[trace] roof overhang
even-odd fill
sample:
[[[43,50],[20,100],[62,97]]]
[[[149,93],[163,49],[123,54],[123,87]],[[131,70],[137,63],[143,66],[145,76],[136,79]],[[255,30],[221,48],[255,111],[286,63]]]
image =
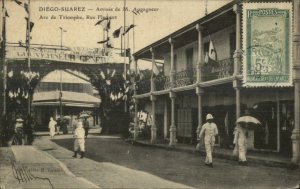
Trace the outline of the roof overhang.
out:
[[[63,101],[62,106],[75,107],[89,107],[94,108],[99,107],[99,104],[95,104],[81,103],[65,102],[64,103]],[[58,102],[33,102],[33,104],[32,105],[36,107],[37,106],[60,106],[60,103]]]
[[[62,105],[67,106],[75,106],[92,107],[98,107],[101,102],[101,99],[85,93],[72,92],[66,91],[62,91]],[[33,97],[33,104],[34,106],[43,105],[59,105],[60,103],[59,91],[49,91],[47,92],[36,92]]]

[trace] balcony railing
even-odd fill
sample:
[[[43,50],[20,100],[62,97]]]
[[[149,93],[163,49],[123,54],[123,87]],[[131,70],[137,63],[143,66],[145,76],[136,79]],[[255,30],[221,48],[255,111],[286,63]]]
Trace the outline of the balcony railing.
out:
[[[202,71],[202,81],[207,81],[211,80],[224,78],[232,76],[234,71],[234,60],[235,59],[231,58],[230,59],[226,59],[207,63],[203,63],[201,73]],[[180,87],[191,85],[197,82],[197,68],[193,68],[191,69],[185,70],[175,73],[174,78],[174,86],[175,88]],[[158,76],[154,78],[154,91],[160,91],[165,90],[170,88],[170,79],[169,75],[165,76]],[[137,92],[138,94],[142,94],[147,93],[151,91],[151,80],[149,79],[147,80],[142,80],[137,83],[137,88],[138,86]]]
[[[218,61],[212,61],[208,63],[205,63],[202,67],[202,77],[203,81],[207,81],[211,80],[224,78],[229,77],[232,75],[233,75],[234,69],[234,59],[232,58],[228,58],[230,59],[226,59]]]
[[[171,88],[170,87],[170,77],[168,76],[158,76],[160,77],[156,77],[154,81],[155,87],[155,91],[159,91],[167,89]]]
[[[174,87],[180,87],[190,85],[196,82],[196,76],[197,72],[195,68],[193,68],[191,69],[185,70],[178,72],[174,75]]]
[[[149,79],[145,80],[141,80],[137,82],[137,94],[140,94],[149,93],[151,89],[151,80]]]

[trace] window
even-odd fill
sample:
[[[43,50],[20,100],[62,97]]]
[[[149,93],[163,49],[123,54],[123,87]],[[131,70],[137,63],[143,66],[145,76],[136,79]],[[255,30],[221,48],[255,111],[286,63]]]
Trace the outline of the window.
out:
[[[74,84],[74,89],[73,87],[74,91],[73,89],[74,92],[79,92],[79,85],[78,84]]]
[[[57,83],[50,82],[49,84],[48,82],[48,89],[49,91],[56,90],[58,89],[55,84]]]
[[[64,91],[68,91],[68,83],[62,83],[62,90]]]
[[[205,42],[207,43],[204,43],[204,57],[207,52],[208,54],[209,49],[209,42]]]
[[[83,85],[85,84],[78,84],[79,86],[79,91],[77,92],[84,92],[83,89]]]
[[[72,83],[68,83],[68,89],[66,90],[71,91],[72,91],[72,86],[73,84]]]
[[[190,48],[186,50],[186,69],[189,70],[193,69],[193,48]]]
[[[177,55],[175,53],[174,58],[174,71],[177,72],[177,63],[178,65],[177,59]]]
[[[230,49],[230,57],[233,57],[234,53],[236,49],[236,34],[234,31],[232,34],[231,32],[229,37],[230,41],[230,45],[229,43],[230,47],[229,46]]]

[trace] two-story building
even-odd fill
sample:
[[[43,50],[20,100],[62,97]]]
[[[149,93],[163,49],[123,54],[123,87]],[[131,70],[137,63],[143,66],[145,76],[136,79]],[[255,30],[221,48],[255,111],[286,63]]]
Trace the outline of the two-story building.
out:
[[[249,114],[260,120],[261,124],[249,132],[249,148],[254,150],[278,152],[291,157],[293,162],[299,162],[299,128],[300,106],[299,95],[300,25],[300,1],[292,0],[283,4],[269,3],[260,9],[271,10],[273,4],[277,14],[284,11],[278,22],[274,22],[272,26],[268,23],[269,16],[262,17],[266,25],[256,26],[258,16],[264,16],[258,8],[251,8],[251,3],[233,1],[211,13],[151,44],[141,49],[133,54],[136,62],[140,59],[152,59],[152,65],[158,60],[164,60],[163,76],[153,77],[149,80],[136,80],[135,111],[143,109],[152,113],[154,123],[151,127],[151,142],[155,143],[159,139],[168,140],[170,145],[176,145],[177,142],[195,144],[197,139],[196,132],[197,126],[204,124],[206,113],[211,113],[214,117],[220,133],[216,143],[222,147],[231,147],[233,138],[233,131],[236,125],[236,119],[243,115]],[[277,78],[285,78],[288,84],[280,84],[281,80],[275,81],[271,79],[260,81],[256,86],[251,84],[250,80],[254,78],[258,80],[265,77],[264,72],[253,76],[253,70],[257,71],[257,67],[253,68],[249,66],[252,59],[269,53],[265,47],[258,50],[259,46],[246,46],[250,43],[258,43],[262,35],[264,40],[271,41],[267,49],[274,50],[276,42],[285,41],[284,51],[279,48],[278,54],[284,52],[286,59],[276,59],[281,61],[287,74],[282,74]],[[287,37],[283,39],[276,40],[281,34]],[[280,27],[286,29],[281,33]],[[257,13],[249,13],[257,9]],[[268,73],[274,73],[268,69]],[[138,126],[136,121],[136,130]]]

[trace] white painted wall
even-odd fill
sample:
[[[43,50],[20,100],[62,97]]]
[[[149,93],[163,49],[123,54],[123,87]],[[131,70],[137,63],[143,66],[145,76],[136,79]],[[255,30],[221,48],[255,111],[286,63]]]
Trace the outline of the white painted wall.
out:
[[[215,47],[217,53],[217,57],[219,61],[225,59],[230,58],[230,37],[229,39],[230,33],[231,33],[235,31],[235,26],[231,26],[229,27],[224,29],[210,35],[210,37],[208,36],[203,39],[203,44],[207,42],[211,39]],[[193,61],[194,67],[195,67],[198,60],[198,47],[197,40],[193,42],[180,48],[174,50],[174,53],[177,57],[177,72],[181,71],[186,69],[186,55],[185,53],[187,49],[192,48],[193,48],[194,53],[193,54],[194,63]],[[170,71],[170,53],[166,53],[164,57],[165,64],[164,69],[164,71],[165,75],[169,75]]]

